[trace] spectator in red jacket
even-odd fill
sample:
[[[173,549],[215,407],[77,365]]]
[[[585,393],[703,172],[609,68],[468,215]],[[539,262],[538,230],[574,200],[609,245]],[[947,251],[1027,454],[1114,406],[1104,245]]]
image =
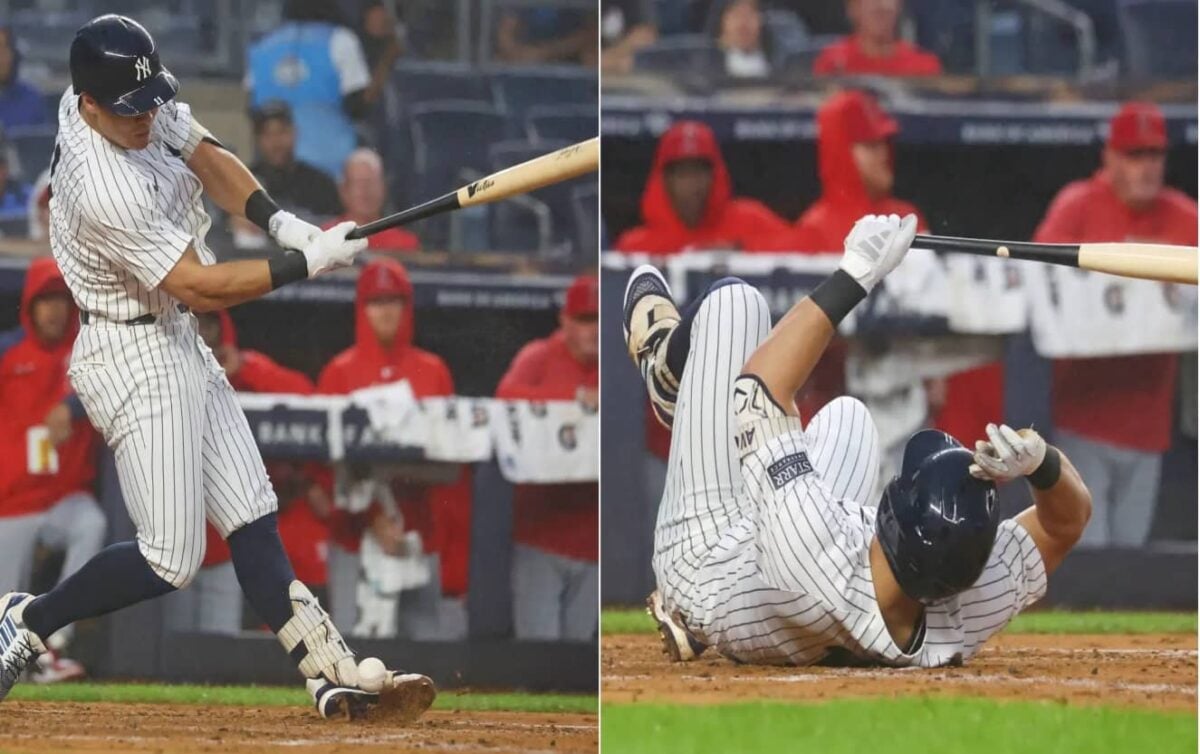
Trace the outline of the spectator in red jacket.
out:
[[[205,554],[200,572],[188,589],[176,592],[166,597],[172,603],[167,613],[171,626],[177,629],[213,633],[236,634],[242,629],[242,594],[234,571],[228,546],[211,524],[207,524]],[[280,501],[278,520],[281,537],[297,577],[316,593],[322,592],[326,582],[325,561],[327,526],[307,503],[308,481],[296,463],[268,462],[268,473]],[[264,354],[239,348],[233,321],[225,310],[197,315],[199,335],[217,359],[234,389],[240,392],[286,393],[305,395],[313,393],[313,383],[303,373],[281,366]]]
[[[94,497],[96,437],[79,402],[71,397],[66,372],[71,349],[79,326],[78,312],[59,271],[51,257],[32,260],[26,275],[20,305],[20,328],[0,338],[0,593],[29,590],[35,549],[40,545],[66,552],[60,578],[66,578],[98,552],[103,544],[107,523]],[[85,671],[79,663],[60,656],[72,635],[69,627],[49,638],[50,652],[37,662],[33,672],[35,679],[46,682],[82,677]]]
[[[381,218],[388,198],[382,160],[377,152],[368,148],[358,148],[346,159],[338,192],[346,212],[321,227],[327,229],[347,220],[363,225]],[[368,248],[373,251],[388,251],[411,252],[420,250],[420,242],[416,234],[399,227],[395,227],[370,235]]]
[[[1158,491],[1161,455],[1170,445],[1173,405],[1178,376],[1178,354],[1148,355],[1054,360],[1053,369],[1052,408],[1056,444],[1070,455],[1093,494],[1093,515],[1080,543],[1086,546],[1141,546],[1146,540],[1152,523]],[[1167,141],[1164,115],[1151,103],[1128,103],[1112,118],[1102,166],[1092,177],[1070,183],[1057,194],[1035,235],[1034,241],[1063,243],[1137,241],[1190,245],[1197,244],[1197,203],[1184,193],[1164,186]]]
[[[512,580],[515,635],[517,639],[590,641],[595,635],[598,617],[598,483],[516,485],[513,502],[513,553]],[[593,275],[578,276],[568,290],[558,329],[548,337],[530,342],[519,351],[497,388],[496,398],[535,400],[578,400],[590,410],[598,409],[598,279]]]
[[[815,75],[857,75],[918,76],[939,75],[942,71],[941,63],[935,55],[899,38],[897,30],[902,8],[902,0],[847,0],[846,7],[847,15],[854,29],[853,33],[823,49],[815,61],[813,70]]]
[[[379,500],[367,511],[358,515],[335,509],[330,518],[332,536],[329,561],[329,582],[335,622],[346,630],[355,624],[360,543],[368,530],[386,552],[400,552],[405,531],[418,531],[435,575],[429,589],[405,593],[401,600],[400,631],[413,639],[453,639],[465,637],[467,630],[465,599],[468,583],[471,489],[470,469],[464,467],[454,483],[435,484],[398,478],[391,485],[399,511],[387,511]],[[415,328],[412,284],[404,267],[394,260],[379,257],[366,265],[360,273],[356,291],[355,344],[336,356],[320,374],[316,391],[323,394],[345,394],[361,388],[406,380],[417,398],[454,395],[454,384],[450,371],[440,357],[413,345]],[[332,490],[332,478],[323,481],[326,492]]]
[[[666,255],[705,249],[740,249],[755,245],[760,237],[778,235],[787,225],[764,205],[756,200],[733,197],[729,173],[715,136],[707,125],[694,121],[681,121],[674,124],[660,139],[652,169],[641,202],[643,225],[625,231],[616,242],[617,251]]]

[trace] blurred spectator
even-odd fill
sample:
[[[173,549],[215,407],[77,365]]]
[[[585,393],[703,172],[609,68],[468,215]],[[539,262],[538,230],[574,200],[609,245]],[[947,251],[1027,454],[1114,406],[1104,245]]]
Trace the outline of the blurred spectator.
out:
[[[516,639],[589,641],[595,635],[598,617],[598,483],[543,485],[516,485],[513,500],[513,534],[514,544],[512,574],[514,628]],[[517,354],[496,390],[496,398],[535,400],[577,400],[594,412],[598,407],[598,279],[591,275],[577,277],[568,290],[558,330],[548,337],[530,342]]]
[[[71,575],[102,548],[107,523],[92,493],[95,471],[96,436],[78,399],[70,393],[66,374],[69,357],[79,326],[78,311],[52,258],[33,259],[26,274],[20,305],[20,327],[0,338],[0,480],[0,591],[29,591],[35,551],[39,545],[66,553],[59,580]],[[82,677],[86,673],[79,663],[61,656],[73,633],[71,626],[48,638],[51,651],[37,661],[32,678],[46,683]]]
[[[348,220],[360,225],[382,218],[387,196],[383,164],[379,154],[369,148],[358,148],[347,159],[338,189],[345,213],[324,225],[325,229]],[[376,251],[417,251],[420,247],[420,240],[411,232],[398,226],[370,235],[368,249]]]
[[[823,49],[814,63],[814,73],[818,75],[863,75],[914,76],[937,75],[942,72],[941,64],[936,56],[898,37],[898,26],[902,8],[902,0],[846,0],[846,11],[853,28],[853,33]]]
[[[1052,410],[1055,442],[1069,455],[1093,494],[1093,514],[1080,543],[1085,546],[1140,546],[1145,543],[1154,517],[1162,454],[1170,445],[1173,403],[1178,375],[1177,353],[1098,358],[1058,359],[1053,364]],[[1102,167],[1090,178],[1069,183],[1057,194],[1033,239],[1038,242],[1065,243],[1135,241],[1197,245],[1197,203],[1182,192],[1164,186],[1167,140],[1164,116],[1155,104],[1128,103],[1112,119]]]
[[[364,93],[364,99],[370,104],[378,103],[389,80],[394,62],[400,57],[402,50],[401,42],[397,32],[397,20],[392,16],[385,3],[380,0],[369,0],[364,5],[361,18],[360,37],[371,74],[370,83]]]
[[[752,199],[733,197],[730,176],[715,136],[707,125],[696,121],[681,121],[674,124],[660,139],[651,171],[641,201],[643,225],[627,230],[617,239],[616,249],[623,252],[644,252],[663,255],[702,249],[738,249],[755,246],[761,238],[777,236],[786,229],[786,224],[762,203]]]
[[[511,9],[502,11],[496,27],[495,57],[502,62],[523,64],[570,63],[594,66],[598,63],[596,12],[547,7],[543,8]]]
[[[201,569],[188,589],[175,592],[165,598],[172,603],[167,613],[169,624],[176,630],[236,634],[242,629],[242,593],[233,567],[229,547],[211,524],[206,524],[206,552]],[[297,577],[316,592],[326,585],[324,558],[328,531],[319,532],[321,520],[311,510],[305,500],[308,485],[304,483],[294,464],[267,461],[268,474],[280,501],[279,530]],[[197,314],[199,336],[217,359],[234,389],[241,392],[312,394],[313,383],[302,373],[282,367],[262,353],[239,349],[233,322],[227,311]],[[313,533],[313,520],[318,531]]]
[[[361,541],[368,532],[388,554],[399,554],[406,531],[420,532],[424,553],[435,577],[427,589],[405,592],[401,598],[400,625],[407,638],[446,640],[464,638],[467,631],[466,603],[470,534],[471,474],[465,466],[450,484],[429,484],[398,477],[390,485],[398,510],[389,512],[382,501],[373,501],[368,511],[353,514],[338,508],[330,516],[329,587],[333,617],[338,626],[353,627],[358,610],[356,601]],[[412,284],[404,267],[392,259],[376,258],[363,267],[356,286],[355,344],[333,358],[319,376],[317,391],[323,394],[346,394],[360,388],[406,380],[417,398],[455,394],[453,379],[443,359],[413,345],[415,328]],[[329,477],[322,483],[328,493],[334,487]]]
[[[725,54],[725,72],[732,77],[742,78],[765,77],[770,73],[770,64],[764,48],[763,35],[763,19],[758,0],[729,0],[722,9],[717,32],[717,45]]]
[[[295,157],[296,132],[290,107],[283,101],[272,101],[255,110],[252,114],[257,160],[251,167],[252,172],[267,192],[280,206],[308,219],[315,217],[319,219],[335,216],[342,211],[336,183],[323,171]],[[241,217],[233,217],[233,224],[236,245],[241,248],[261,248],[267,244],[266,236],[259,227]]]
[[[0,220],[27,218],[31,193],[30,187],[13,177],[10,167],[9,158],[9,149],[7,143],[0,141]]]
[[[20,70],[20,56],[10,28],[0,24],[0,124],[5,129],[27,126],[45,125],[50,123],[49,115],[41,92],[19,78]]]
[[[284,10],[284,23],[249,47],[246,83],[251,107],[256,109],[273,100],[283,100],[291,106],[297,128],[296,156],[337,178],[345,159],[358,143],[353,119],[362,119],[368,111],[366,91],[370,83],[370,75],[361,43],[354,32],[342,25],[336,5],[325,0],[287,0]]]
[[[607,72],[626,73],[632,71],[637,51],[654,44],[658,38],[657,19],[654,0],[601,0],[602,69]]]

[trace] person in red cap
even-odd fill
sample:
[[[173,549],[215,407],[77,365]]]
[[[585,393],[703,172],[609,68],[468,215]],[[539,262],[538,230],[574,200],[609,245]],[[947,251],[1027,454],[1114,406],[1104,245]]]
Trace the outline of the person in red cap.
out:
[[[233,634],[242,630],[242,595],[233,566],[229,547],[211,523],[207,523],[205,555],[198,575],[188,589],[175,592],[164,597],[172,603],[167,613],[172,626],[180,630]],[[307,503],[308,479],[297,465],[285,462],[267,462],[268,475],[281,502],[278,523],[281,538],[298,579],[322,598],[326,580],[325,558],[328,527],[319,512]],[[314,388],[312,381],[301,372],[283,367],[262,353],[239,348],[234,323],[226,310],[196,314],[200,338],[213,352],[234,389],[240,392],[311,394]]]
[[[902,0],[846,0],[846,11],[854,32],[824,48],[814,62],[813,72],[817,75],[929,76],[942,74],[941,63],[935,55],[899,38],[897,28],[902,9]]]
[[[436,575],[429,590],[438,594],[413,595],[414,604],[402,597],[400,627],[410,639],[463,639],[467,630],[466,603],[470,541],[471,479],[469,469],[464,466],[453,484],[429,484],[397,477],[391,487],[400,515],[388,513],[378,500],[361,515],[334,509],[329,518],[332,537],[329,555],[329,587],[335,624],[350,629],[356,620],[360,544],[364,534],[369,530],[385,552],[400,553],[406,531],[418,531]],[[345,394],[361,388],[406,380],[417,398],[453,395],[455,390],[450,370],[440,357],[413,345],[415,331],[413,287],[404,266],[390,258],[376,258],[363,267],[356,286],[355,344],[334,357],[318,377],[318,394]],[[332,474],[326,472],[320,482],[326,494],[332,495]]]
[[[1052,407],[1056,443],[1069,453],[1093,492],[1093,515],[1081,542],[1084,546],[1142,546],[1153,521],[1162,453],[1169,447],[1178,370],[1178,354],[1154,354],[1122,357],[1058,359],[1053,362]],[[1063,243],[1142,241],[1196,246],[1197,240],[1197,202],[1178,190],[1164,186],[1167,142],[1165,119],[1154,104],[1135,102],[1124,105],[1111,121],[1100,169],[1093,176],[1067,184],[1056,196],[1033,238],[1036,242]]]
[[[513,503],[513,552],[512,581],[515,636],[519,639],[590,641],[595,635],[598,616],[598,483],[515,485]],[[591,411],[598,409],[598,279],[593,275],[580,275],[569,287],[560,317],[560,327],[548,337],[532,341],[519,350],[497,388],[496,398],[535,400],[578,400]]]
[[[756,245],[760,237],[775,235],[786,229],[786,223],[757,200],[733,197],[729,173],[715,136],[709,126],[696,121],[679,121],[664,133],[659,142],[654,161],[641,201],[643,225],[625,231],[614,244],[618,251],[667,255],[681,252],[708,249],[736,250]]]
[[[20,325],[11,335],[0,336],[0,587],[4,592],[29,589],[36,546],[41,545],[66,552],[60,580],[69,576],[101,550],[107,523],[94,497],[96,436],[80,403],[71,395],[66,375],[68,359],[79,327],[78,313],[55,261],[49,257],[32,260],[26,274],[19,313]],[[81,664],[61,656],[73,632],[68,627],[49,637],[50,651],[38,659],[32,670],[34,680],[42,682],[68,680],[86,675]]]

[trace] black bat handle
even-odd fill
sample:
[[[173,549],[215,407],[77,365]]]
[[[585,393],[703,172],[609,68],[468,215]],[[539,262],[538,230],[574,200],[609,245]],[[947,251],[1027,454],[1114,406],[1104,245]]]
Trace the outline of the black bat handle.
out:
[[[390,228],[406,224],[432,216],[460,208],[457,192],[452,192],[424,203],[384,217],[353,229],[345,236],[349,240],[361,239]]]
[[[997,256],[1071,266],[1078,266],[1079,244],[1048,244],[954,237],[918,234],[912,245],[917,248],[923,248],[938,252],[963,253],[991,256]]]

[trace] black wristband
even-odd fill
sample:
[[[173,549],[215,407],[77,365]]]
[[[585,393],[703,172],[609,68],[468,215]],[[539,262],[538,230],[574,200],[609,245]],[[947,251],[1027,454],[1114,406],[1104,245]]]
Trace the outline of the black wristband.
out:
[[[1045,457],[1039,467],[1025,478],[1037,489],[1046,490],[1054,486],[1059,480],[1061,473],[1061,456],[1059,451],[1051,445],[1047,445]]]
[[[828,317],[832,323],[836,327],[852,309],[866,297],[866,290],[844,270],[838,269],[812,292],[809,297]]]
[[[306,257],[300,252],[289,251],[281,254],[272,255],[268,260],[268,264],[271,280],[272,291],[293,282],[308,279],[308,266]]]
[[[281,209],[261,188],[253,192],[247,200],[245,207],[245,217],[265,232],[270,233],[269,222],[271,217]]]

